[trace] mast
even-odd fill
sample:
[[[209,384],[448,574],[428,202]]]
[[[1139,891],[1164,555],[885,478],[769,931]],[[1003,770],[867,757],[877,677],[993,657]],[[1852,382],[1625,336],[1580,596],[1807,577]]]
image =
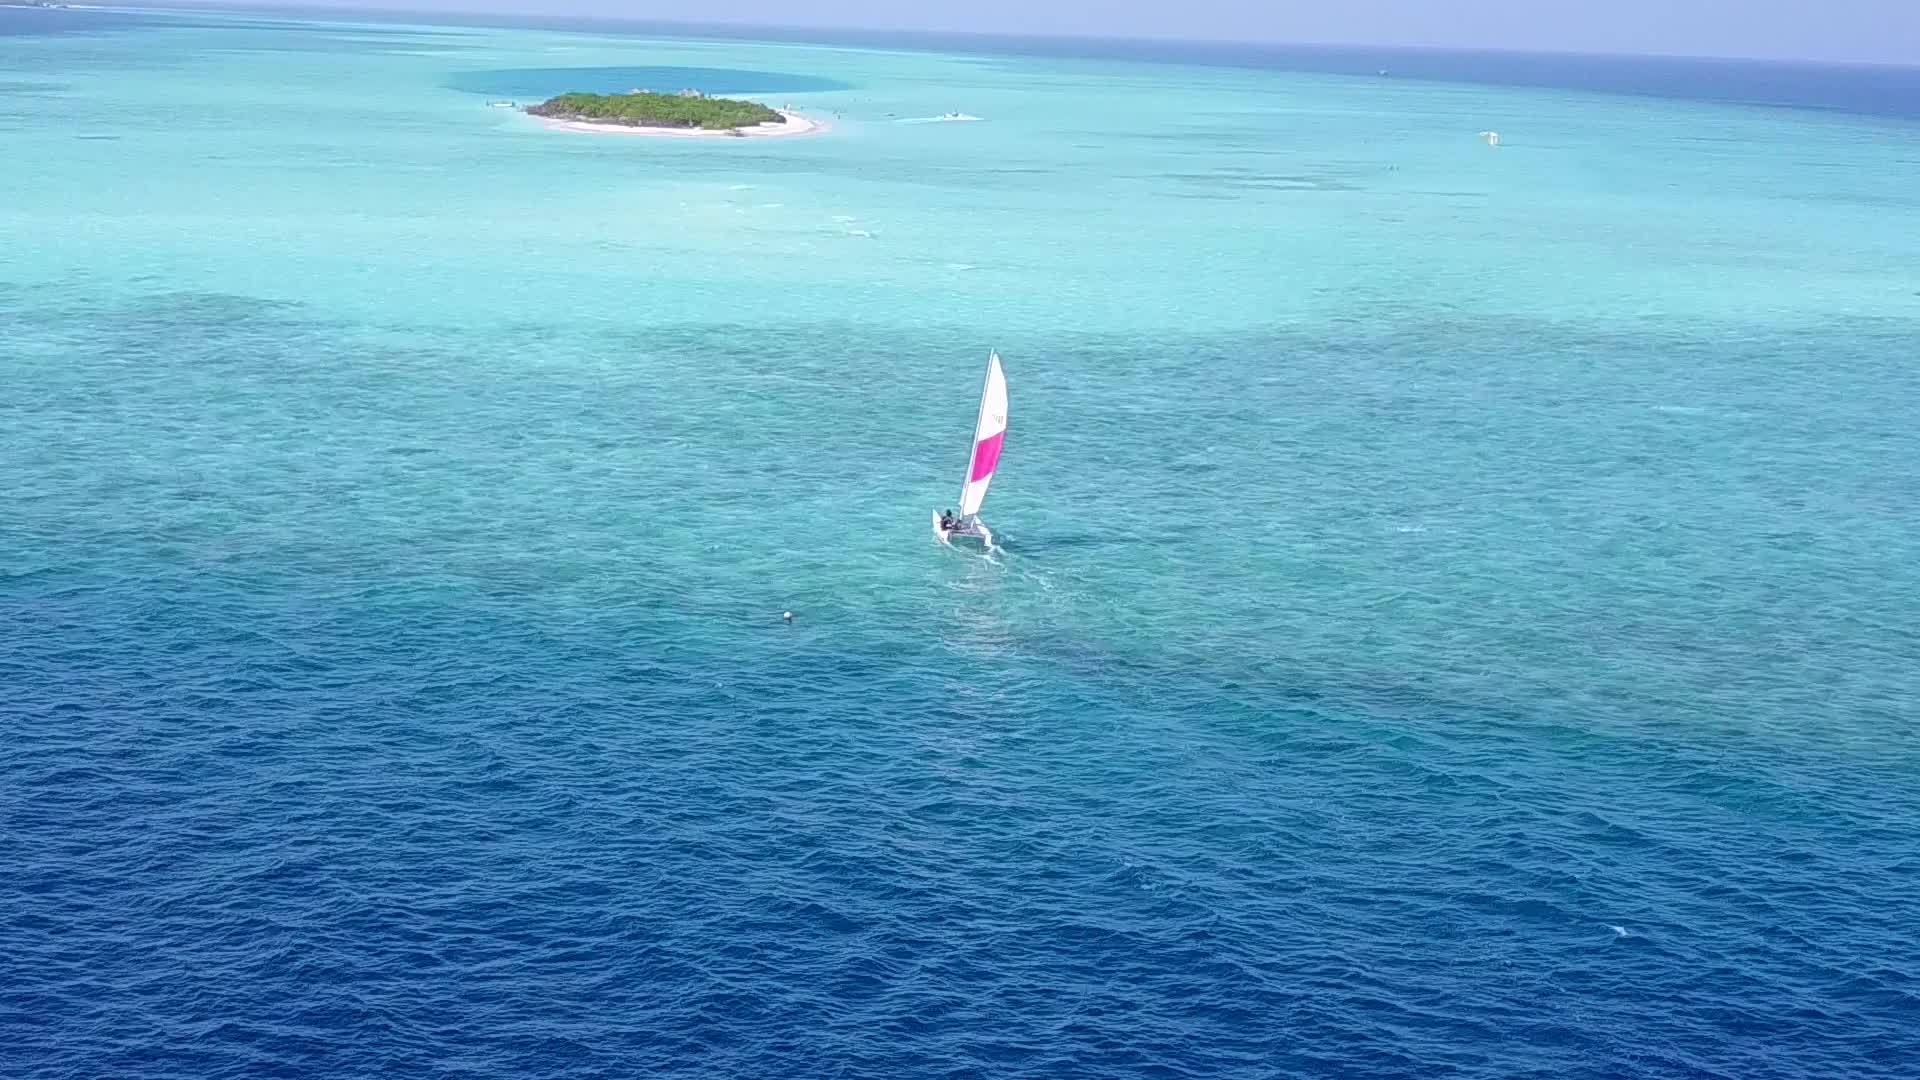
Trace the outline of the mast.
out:
[[[964,512],[966,491],[971,479],[974,457],[978,447],[978,435],[981,418],[984,414],[988,390],[991,383],[993,365],[997,357],[997,351],[990,349],[989,357],[983,377],[980,399],[976,412],[975,427],[968,440],[969,449],[963,475],[961,491],[957,506]],[[961,513],[961,521],[969,520],[977,515]]]

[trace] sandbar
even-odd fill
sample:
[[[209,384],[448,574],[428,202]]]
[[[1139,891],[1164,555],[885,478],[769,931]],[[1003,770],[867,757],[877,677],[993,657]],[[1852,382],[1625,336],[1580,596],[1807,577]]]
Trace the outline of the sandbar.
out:
[[[770,137],[815,134],[828,130],[826,123],[783,110],[776,110],[783,117],[780,123],[771,122],[731,129],[710,129],[643,126],[550,118],[540,118],[542,125],[550,130],[643,137],[692,138]]]

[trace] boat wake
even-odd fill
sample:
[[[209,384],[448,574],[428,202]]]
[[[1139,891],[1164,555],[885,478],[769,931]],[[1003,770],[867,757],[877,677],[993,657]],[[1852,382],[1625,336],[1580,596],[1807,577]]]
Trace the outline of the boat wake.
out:
[[[977,551],[979,560],[997,566],[1005,566],[1004,561],[997,556],[1005,554],[1005,549],[997,544],[957,544],[949,540],[936,538],[936,543],[948,549],[972,556]]]
[[[903,124],[923,124],[979,121],[983,118],[969,114],[959,113],[950,113],[939,116],[915,118],[903,118],[896,122]]]

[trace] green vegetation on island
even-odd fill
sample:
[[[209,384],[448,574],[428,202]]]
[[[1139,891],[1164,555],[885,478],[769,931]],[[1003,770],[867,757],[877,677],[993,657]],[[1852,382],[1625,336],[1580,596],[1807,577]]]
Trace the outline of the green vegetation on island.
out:
[[[566,93],[527,108],[529,114],[552,119],[638,126],[724,130],[782,121],[780,113],[762,104],[740,100],[707,97],[691,92],[670,94],[636,91],[623,94]]]

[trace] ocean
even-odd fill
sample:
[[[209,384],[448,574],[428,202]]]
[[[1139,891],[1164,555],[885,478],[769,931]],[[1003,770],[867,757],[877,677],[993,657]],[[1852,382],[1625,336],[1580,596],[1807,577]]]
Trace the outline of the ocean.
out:
[[[217,13],[0,11],[0,1077],[63,1077],[1612,1078],[1910,1078],[1920,1072],[1920,269],[1920,79],[1899,69],[813,34]],[[789,139],[661,140],[556,133],[488,101],[636,86],[743,94],[829,120],[830,133]],[[932,542],[928,511],[954,503],[988,348],[1006,360],[1010,432],[985,517],[1003,540],[993,557]]]

